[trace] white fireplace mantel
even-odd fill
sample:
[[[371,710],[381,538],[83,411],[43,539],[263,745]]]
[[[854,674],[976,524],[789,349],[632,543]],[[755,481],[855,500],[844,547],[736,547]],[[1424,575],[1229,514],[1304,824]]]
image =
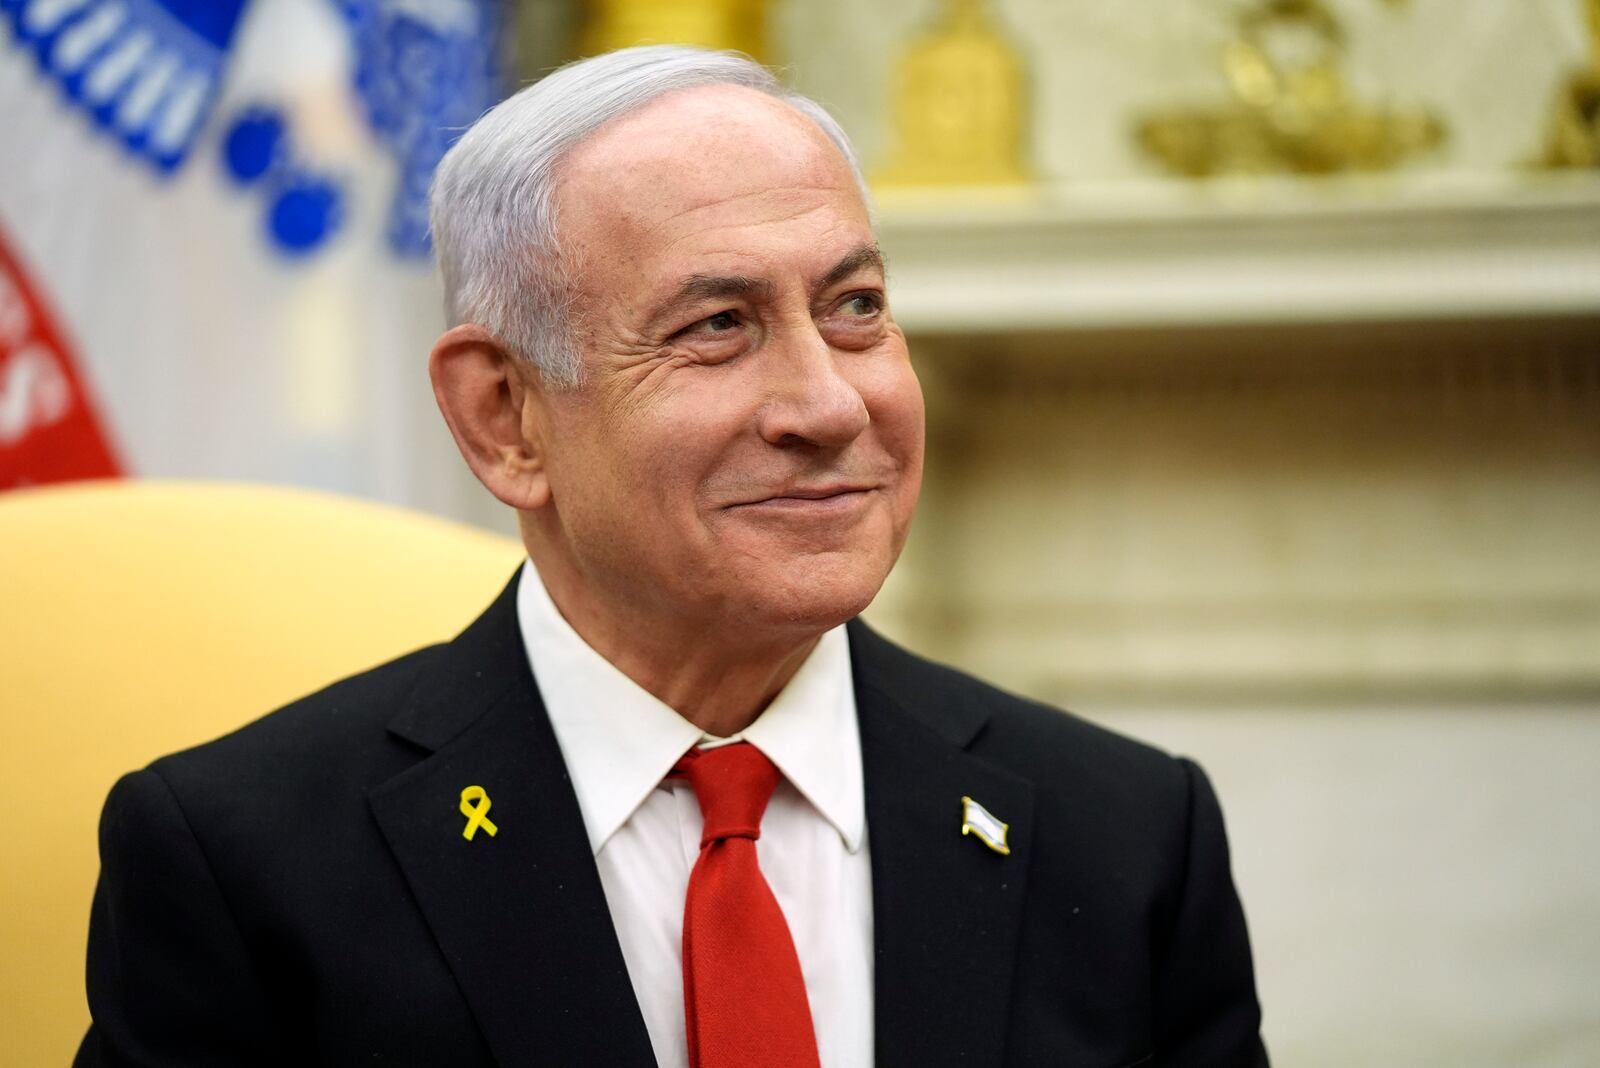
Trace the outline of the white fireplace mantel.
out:
[[[1309,180],[1105,183],[1040,187],[1024,191],[880,192],[877,203],[882,242],[889,259],[895,317],[911,334],[982,333],[1200,325],[1600,315],[1600,174],[1502,174],[1429,178],[1386,176]]]

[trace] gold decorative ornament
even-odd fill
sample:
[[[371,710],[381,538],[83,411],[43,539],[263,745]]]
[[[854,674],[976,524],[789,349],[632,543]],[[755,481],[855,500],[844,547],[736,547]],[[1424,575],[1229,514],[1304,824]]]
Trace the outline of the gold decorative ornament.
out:
[[[1430,112],[1418,109],[1393,110],[1366,104],[1352,96],[1343,71],[1345,40],[1343,26],[1321,0],[1255,0],[1238,15],[1236,37],[1225,47],[1221,65],[1233,99],[1229,104],[1208,108],[1179,108],[1148,116],[1137,122],[1136,135],[1140,145],[1174,172],[1193,177],[1227,174],[1305,173],[1392,169],[1410,157],[1437,146],[1444,138],[1444,124]]]
[[[1028,181],[1031,175],[1023,159],[1026,112],[1023,64],[1020,55],[991,20],[983,0],[940,0],[940,9],[931,27],[913,39],[896,64],[892,91],[891,148],[887,161],[870,175],[875,186],[1011,185]]]
[[[1589,34],[1590,54],[1588,66],[1574,72],[1558,92],[1549,124],[1546,148],[1539,163],[1545,167],[1558,168],[1580,167],[1593,168],[1600,167],[1600,0],[1584,0]]]
[[[729,49],[742,52],[761,62],[767,61],[766,0],[591,0],[582,49],[586,56],[640,44],[691,44],[713,49]]]

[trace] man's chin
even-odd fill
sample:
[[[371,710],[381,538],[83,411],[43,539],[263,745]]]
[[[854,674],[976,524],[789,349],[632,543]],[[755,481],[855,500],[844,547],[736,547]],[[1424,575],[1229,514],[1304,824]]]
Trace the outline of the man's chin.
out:
[[[848,621],[863,612],[876,596],[887,574],[887,569],[870,568],[843,574],[816,567],[790,580],[772,583],[753,601],[759,617],[779,627],[818,634]]]

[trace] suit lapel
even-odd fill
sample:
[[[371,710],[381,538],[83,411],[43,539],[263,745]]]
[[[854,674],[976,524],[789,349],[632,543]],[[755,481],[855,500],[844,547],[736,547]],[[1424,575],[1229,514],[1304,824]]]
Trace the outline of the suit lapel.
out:
[[[432,754],[370,794],[370,804],[414,895],[491,1049],[502,1065],[587,1063],[629,1065],[655,1062],[614,930],[574,793],[521,645],[513,583],[495,604],[461,637],[435,654],[408,706],[389,728]],[[463,838],[462,790],[475,785],[484,788],[497,834]]]
[[[879,1066],[993,1065],[1001,1063],[1010,1012],[1010,994],[1030,851],[1032,788],[1028,782],[965,751],[987,720],[987,714],[961,701],[961,690],[944,685],[944,677],[857,623],[850,633],[861,735],[874,904],[876,1061]],[[1002,856],[961,832],[963,795],[972,797],[1009,826],[1010,855]]]

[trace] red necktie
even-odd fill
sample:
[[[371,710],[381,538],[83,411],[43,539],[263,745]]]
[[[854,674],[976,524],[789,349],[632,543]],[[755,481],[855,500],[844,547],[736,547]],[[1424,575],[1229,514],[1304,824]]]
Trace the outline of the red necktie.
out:
[[[674,767],[694,788],[704,817],[700,854],[690,876],[684,913],[682,952],[688,1051],[690,1068],[817,1068],[819,1061],[806,991],[794,943],[779,905],[758,866],[756,847],[762,817],[780,773],[759,750],[743,742],[706,750],[692,750]]]

